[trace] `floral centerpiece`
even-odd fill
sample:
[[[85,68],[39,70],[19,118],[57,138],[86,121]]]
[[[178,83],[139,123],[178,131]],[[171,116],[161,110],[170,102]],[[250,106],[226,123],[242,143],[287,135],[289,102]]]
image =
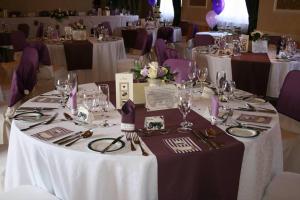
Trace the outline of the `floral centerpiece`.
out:
[[[147,80],[149,82],[153,80],[162,81],[173,81],[176,74],[175,74],[171,72],[169,67],[165,66],[159,66],[157,62],[150,62],[149,64],[143,67],[142,66],[140,63],[136,63],[134,69],[131,70],[135,73],[135,78],[140,81]]]
[[[52,11],[50,11],[50,17],[55,19],[60,22],[64,19],[67,18],[68,18],[69,14],[68,11],[65,11],[60,9],[56,9]]]
[[[252,40],[252,52],[255,53],[267,53],[268,49],[268,45],[267,34],[262,33],[264,32],[259,31],[255,30],[257,31],[253,31],[250,35],[250,39]]]
[[[70,24],[70,26],[72,29],[72,36],[73,40],[86,40],[87,38],[86,26],[83,24],[83,20],[79,20],[78,22],[74,22],[73,24]]]

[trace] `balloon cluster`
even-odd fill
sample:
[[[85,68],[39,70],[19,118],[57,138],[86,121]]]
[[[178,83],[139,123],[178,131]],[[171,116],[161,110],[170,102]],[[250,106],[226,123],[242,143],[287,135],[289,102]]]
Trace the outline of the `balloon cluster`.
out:
[[[212,5],[213,9],[207,13],[206,17],[206,21],[209,27],[212,29],[216,26],[217,22],[216,16],[220,14],[224,9],[225,5],[225,0],[212,0]]]

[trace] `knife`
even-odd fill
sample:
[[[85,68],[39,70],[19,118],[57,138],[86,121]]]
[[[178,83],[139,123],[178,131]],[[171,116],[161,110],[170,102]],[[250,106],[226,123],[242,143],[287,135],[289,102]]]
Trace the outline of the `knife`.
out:
[[[76,137],[82,133],[82,131],[81,131],[74,133],[70,135],[64,137],[55,141],[52,142],[55,144],[63,144],[69,141],[69,139],[71,139],[72,137],[72,139]]]
[[[215,149],[219,149],[220,147],[218,144],[213,141],[209,140],[202,131],[199,131],[199,137],[200,135],[203,139],[204,140]]]
[[[199,135],[194,131],[193,130],[191,131],[193,135],[199,139],[200,141],[208,146],[209,150],[212,150],[214,147],[205,140]]]
[[[105,148],[100,152],[103,153],[104,153],[108,151],[111,147],[113,145],[117,142],[121,140],[121,138],[125,135],[122,135],[120,136],[115,139]]]
[[[41,111],[50,111],[55,109],[59,109],[58,108],[44,107],[21,107],[16,110],[18,111],[34,111],[32,110]]]
[[[50,119],[43,121],[42,122],[31,125],[26,128],[21,129],[21,131],[25,131],[37,126],[42,125],[46,125],[51,123],[58,115],[58,113],[55,113]]]

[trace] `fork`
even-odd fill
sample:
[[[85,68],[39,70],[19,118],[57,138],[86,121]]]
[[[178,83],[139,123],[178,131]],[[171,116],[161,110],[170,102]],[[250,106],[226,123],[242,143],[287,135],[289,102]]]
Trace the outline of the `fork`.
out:
[[[138,133],[135,133],[133,138],[134,142],[134,143],[139,145],[142,152],[143,157],[144,156],[148,156],[149,155],[142,146],[138,135],[136,134]]]
[[[136,149],[132,141],[132,133],[126,132],[125,134],[127,142],[128,141],[130,141],[131,147],[131,151],[136,151]]]

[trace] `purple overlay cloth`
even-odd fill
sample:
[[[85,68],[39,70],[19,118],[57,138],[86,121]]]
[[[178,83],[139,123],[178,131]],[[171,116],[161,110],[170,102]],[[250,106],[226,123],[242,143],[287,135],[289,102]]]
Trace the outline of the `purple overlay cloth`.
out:
[[[108,29],[108,32],[111,37],[112,33],[112,29],[110,23],[107,21],[105,21],[98,25],[99,27],[102,26],[107,29]]]
[[[181,83],[186,81],[189,80],[188,76],[188,72],[189,64],[190,60],[182,59],[167,59],[163,64],[163,66],[167,66],[170,67],[171,72],[176,74],[175,79],[175,80],[177,83]]]
[[[30,28],[28,24],[21,23],[20,25],[19,23],[17,28],[18,30],[23,32],[25,36],[25,38],[28,38],[29,34]]]
[[[66,59],[67,65],[67,69],[70,70],[88,69],[92,69],[93,44],[86,40],[84,41],[67,41],[63,42]]]
[[[299,107],[300,99],[300,94],[299,90],[300,82],[300,71],[298,70],[293,70],[288,73],[285,79],[282,87],[280,93],[279,98],[277,104],[277,111],[288,116],[298,121],[300,121],[300,105]]]
[[[179,56],[178,52],[174,49],[168,48],[164,40],[162,39],[157,39],[155,43],[154,49],[156,54],[159,65],[161,65],[168,59],[175,59],[179,58]]]
[[[147,112],[145,108],[141,106],[136,109],[136,114],[138,117],[135,124],[136,128],[143,128],[144,124],[144,118],[147,116],[164,116],[166,128],[170,130],[169,134],[157,135],[151,137],[141,134],[142,139],[155,155],[158,163],[158,199],[166,200],[164,199],[180,200],[184,199],[195,200],[203,199],[216,200],[222,199],[227,200],[237,199],[241,167],[243,158],[244,146],[243,144],[225,133],[217,127],[211,125],[211,123],[193,111],[188,116],[188,120],[194,123],[193,129],[197,132],[206,128],[212,128],[221,133],[213,141],[224,144],[223,148],[215,150],[208,150],[208,147],[197,139],[192,133],[178,133],[176,130],[182,120],[182,115],[178,109],[173,109],[161,111]],[[183,137],[189,137],[198,146],[203,150],[187,153],[177,154],[168,147],[164,141],[167,139],[180,138]]]
[[[269,74],[271,63],[267,54],[258,54],[248,53],[244,53],[240,56],[236,56],[232,57],[231,61],[232,71],[232,78],[235,82],[237,88],[257,95],[262,96],[266,95],[268,79],[269,79]]]
[[[213,37],[210,35],[195,35],[194,40],[193,38],[194,47],[201,46],[203,46],[214,45],[215,41]]]
[[[162,39],[168,42],[168,43],[172,43],[173,41],[173,35],[174,29],[171,27],[160,27],[158,30],[157,35],[157,39]]]
[[[37,81],[38,61],[38,53],[36,49],[28,47],[26,47],[23,51],[23,52],[20,63],[13,75],[10,92],[10,94],[8,106],[11,107],[17,103],[19,101],[26,95],[26,91],[31,92],[34,87]]]

